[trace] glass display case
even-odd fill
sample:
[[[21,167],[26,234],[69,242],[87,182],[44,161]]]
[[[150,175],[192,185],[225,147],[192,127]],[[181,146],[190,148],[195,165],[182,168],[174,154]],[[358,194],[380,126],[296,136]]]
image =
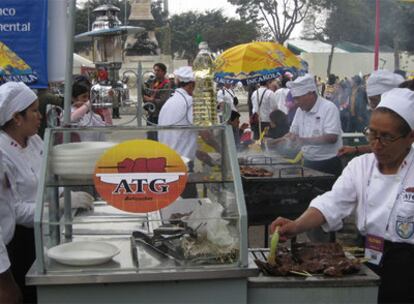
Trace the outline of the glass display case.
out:
[[[224,126],[211,127],[139,128],[121,127],[48,129],[45,135],[45,156],[38,194],[35,218],[36,256],[35,269],[38,276],[47,275],[96,274],[131,273],[141,275],[166,272],[178,274],[194,270],[226,272],[230,270],[248,269],[247,217],[235,146],[231,128]],[[158,132],[160,142],[147,140],[147,132]]]

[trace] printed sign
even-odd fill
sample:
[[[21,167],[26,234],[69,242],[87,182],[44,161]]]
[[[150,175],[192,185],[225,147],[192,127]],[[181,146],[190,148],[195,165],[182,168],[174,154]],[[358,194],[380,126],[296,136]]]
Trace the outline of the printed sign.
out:
[[[0,84],[10,81],[21,81],[33,88],[38,88],[47,87],[48,83],[47,66],[47,0],[0,0]]]
[[[160,210],[175,201],[183,192],[187,182],[187,167],[178,154],[167,146],[158,142],[149,140],[134,140],[124,142],[106,151],[97,163],[95,168],[94,181],[96,189],[102,198],[111,205],[121,210],[131,212],[142,213]]]

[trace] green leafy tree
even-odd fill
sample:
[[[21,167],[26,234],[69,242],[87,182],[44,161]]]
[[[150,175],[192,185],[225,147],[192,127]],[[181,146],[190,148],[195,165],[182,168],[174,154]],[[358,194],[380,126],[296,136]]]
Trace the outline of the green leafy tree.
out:
[[[207,41],[212,51],[224,50],[237,44],[249,42],[258,38],[259,34],[257,30],[254,22],[245,22],[241,20],[234,19],[223,16],[222,12],[218,10],[213,10],[203,13],[189,12],[178,15],[173,15],[170,20],[172,35],[172,50],[180,56],[191,61],[193,60],[198,51],[198,46],[196,42],[197,35],[201,35],[204,41]]]
[[[373,26],[372,20],[365,18],[371,14],[371,10],[366,1],[352,0],[310,0],[311,12],[306,19],[305,24],[307,38],[316,39],[331,44],[331,50],[328,61],[327,75],[331,74],[331,68],[335,46],[342,41],[348,41],[363,44],[372,44],[373,40],[371,27]]]
[[[380,39],[380,43],[392,46],[394,50],[394,64],[396,69],[400,68],[399,54],[401,50],[412,52],[414,51],[414,37],[412,34],[412,30],[414,23],[414,3],[399,1],[380,1],[381,20]],[[373,8],[375,6],[371,4]]]
[[[259,24],[264,24],[264,34],[270,36],[272,40],[276,41],[282,44],[290,37],[296,25],[297,25],[303,21],[308,11],[309,7],[306,0],[226,0],[237,7],[237,12],[243,21],[252,20]]]
[[[333,48],[339,41],[347,41],[367,45],[373,45],[375,38],[375,9],[376,1],[372,0],[361,1],[355,0],[310,0],[311,12],[305,20],[306,27],[305,37],[314,38],[330,43],[332,46],[330,61],[332,60],[333,52]],[[414,50],[414,38],[410,30],[414,24],[414,4],[400,1],[380,1],[381,20],[380,33],[380,45],[394,47],[395,67],[399,68],[399,53],[401,49],[412,51]],[[324,22],[319,21],[315,16],[323,16]]]

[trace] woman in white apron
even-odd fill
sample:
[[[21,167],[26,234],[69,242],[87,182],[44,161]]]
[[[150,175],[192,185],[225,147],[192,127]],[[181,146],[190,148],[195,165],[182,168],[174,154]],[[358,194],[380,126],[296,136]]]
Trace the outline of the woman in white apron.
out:
[[[365,238],[365,255],[372,267],[381,277],[378,299],[378,303],[414,302],[414,282],[413,278],[414,268],[414,150],[412,146],[414,139],[414,92],[407,89],[394,89],[382,95],[381,102],[373,112],[368,129],[365,133],[373,153],[367,154],[354,158],[347,166],[330,191],[314,199],[307,210],[297,219],[293,221],[282,218],[276,219],[271,226],[272,232],[279,225],[279,233],[285,237],[291,237],[315,227],[321,226],[325,231],[336,231],[342,228],[342,220],[356,210],[356,224],[358,229]]]
[[[10,82],[0,86],[0,148],[3,154],[5,167],[8,172],[8,181],[13,194],[13,198],[16,209],[16,221],[17,225],[13,239],[8,245],[9,256],[11,261],[11,268],[14,276],[23,293],[23,301],[28,302],[36,302],[36,288],[25,287],[24,277],[35,259],[33,223],[34,219],[35,199],[38,185],[38,181],[43,154],[43,143],[37,132],[41,122],[41,116],[39,112],[39,104],[36,94],[23,83]]]
[[[7,246],[13,275],[23,294],[23,302],[36,303],[36,287],[25,286],[25,276],[35,259],[35,246],[33,226],[35,206],[41,167],[43,159],[43,141],[37,134],[40,125],[41,117],[39,110],[39,101],[33,91],[22,82],[9,82],[0,86],[0,151],[3,155],[3,164],[7,173],[7,186],[12,193],[12,197],[15,215],[16,227],[13,239]],[[72,196],[72,207],[82,204],[90,205],[94,199],[84,192]],[[0,208],[6,208],[3,204]]]

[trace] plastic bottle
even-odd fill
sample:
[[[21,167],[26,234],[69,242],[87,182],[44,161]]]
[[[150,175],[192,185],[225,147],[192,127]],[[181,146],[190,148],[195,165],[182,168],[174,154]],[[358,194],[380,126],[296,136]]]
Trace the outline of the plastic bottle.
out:
[[[193,94],[193,124],[197,126],[210,126],[218,124],[217,116],[216,93],[214,88],[213,73],[213,59],[206,42],[201,42],[199,45],[199,51],[193,63],[193,70],[196,78],[195,87]]]

